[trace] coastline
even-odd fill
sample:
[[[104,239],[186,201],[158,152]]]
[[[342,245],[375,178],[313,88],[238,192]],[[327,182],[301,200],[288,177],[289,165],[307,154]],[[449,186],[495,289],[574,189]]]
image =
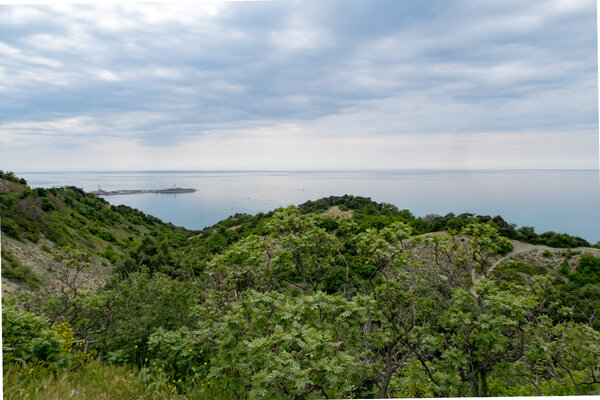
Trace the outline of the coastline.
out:
[[[148,190],[139,189],[131,190],[119,190],[107,191],[101,190],[89,192],[97,196],[125,195],[141,194],[154,193],[165,194],[188,193],[192,193],[197,191],[196,189],[186,188],[168,188],[170,189]]]

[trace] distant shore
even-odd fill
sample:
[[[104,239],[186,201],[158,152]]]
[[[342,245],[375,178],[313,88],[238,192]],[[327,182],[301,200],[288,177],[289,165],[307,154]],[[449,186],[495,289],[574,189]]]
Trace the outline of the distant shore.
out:
[[[90,192],[93,194],[99,196],[124,195],[140,194],[153,193],[170,194],[183,193],[189,193],[196,192],[196,189],[186,188],[168,188],[170,189],[148,190],[139,189],[137,190],[119,190],[107,191],[101,190]]]

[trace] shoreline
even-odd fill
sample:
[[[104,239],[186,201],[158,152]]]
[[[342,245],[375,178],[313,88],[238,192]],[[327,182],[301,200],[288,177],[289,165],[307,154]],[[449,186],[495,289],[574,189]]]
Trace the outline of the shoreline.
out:
[[[107,191],[101,190],[89,192],[97,196],[125,195],[142,194],[153,193],[166,194],[189,193],[196,192],[196,189],[186,188],[170,188],[168,189],[163,189],[155,190],[157,189],[146,190],[142,189],[132,190],[119,190]]]

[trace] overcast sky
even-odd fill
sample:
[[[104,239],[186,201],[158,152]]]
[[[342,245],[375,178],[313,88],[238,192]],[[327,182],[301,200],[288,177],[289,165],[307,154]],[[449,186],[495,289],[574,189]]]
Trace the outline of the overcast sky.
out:
[[[445,0],[227,2],[165,4],[0,6],[0,169],[24,172],[66,170],[266,170],[438,168],[598,168],[598,96],[595,0]]]

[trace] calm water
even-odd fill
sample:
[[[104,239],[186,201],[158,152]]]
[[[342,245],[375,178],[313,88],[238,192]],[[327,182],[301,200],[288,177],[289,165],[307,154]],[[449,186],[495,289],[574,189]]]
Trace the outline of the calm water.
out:
[[[416,217],[432,213],[443,215],[450,212],[457,214],[468,212],[492,216],[499,215],[518,226],[533,226],[538,234],[550,230],[580,236],[593,243],[600,241],[600,188],[598,171],[526,170],[466,171],[411,171],[381,172],[124,172],[70,172],[16,173],[34,187],[47,187],[73,185],[88,191],[97,190],[99,185],[103,190],[130,189],[161,189],[175,186],[198,189],[196,193],[170,194],[149,194],[110,196],[105,198],[112,204],[125,204],[177,225],[192,229],[202,229],[238,212],[254,214],[269,211],[275,208],[328,196],[348,194],[370,197],[375,201],[392,203],[401,209],[409,209]]]

